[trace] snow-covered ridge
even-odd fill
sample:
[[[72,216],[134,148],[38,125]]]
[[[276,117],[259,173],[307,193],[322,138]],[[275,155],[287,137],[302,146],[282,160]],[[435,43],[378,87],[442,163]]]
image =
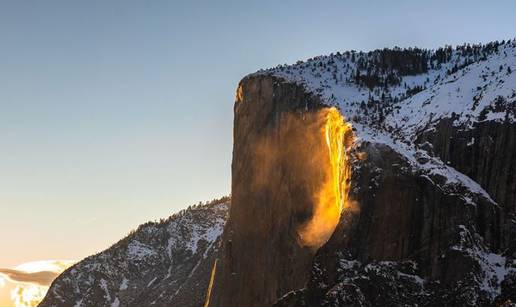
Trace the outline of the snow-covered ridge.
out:
[[[499,43],[497,42],[484,45],[469,45],[459,46],[455,49],[448,47],[433,50],[411,49],[386,49],[373,51],[366,53],[353,51],[322,56],[292,65],[283,65],[271,69],[259,71],[255,74],[273,75],[304,86],[307,90],[319,96],[326,104],[338,107],[349,122],[366,124],[371,126],[412,127],[418,123],[427,124],[430,118],[434,121],[442,117],[451,117],[453,113],[460,116],[460,123],[475,119],[485,107],[492,105],[499,96],[514,102],[516,75],[512,74],[516,67],[516,40]],[[510,120],[514,120],[513,113]]]
[[[252,75],[271,75],[304,86],[306,90],[318,96],[325,104],[339,108],[345,119],[353,125],[357,144],[364,142],[383,143],[400,153],[417,169],[446,179],[444,186],[461,186],[472,192],[491,200],[488,194],[475,182],[438,158],[430,156],[415,144],[416,139],[421,133],[432,130],[440,120],[448,118],[453,120],[453,125],[465,129],[471,129],[477,123],[488,121],[508,122],[513,123],[516,119],[516,39],[482,45],[465,45],[454,48],[449,46],[435,50],[427,50],[414,48],[406,49],[399,48],[378,50],[365,53],[354,51],[321,56],[291,65],[282,65],[271,69],[259,71]],[[464,196],[471,203],[469,196]]]
[[[181,305],[185,297],[191,297],[190,291],[197,291],[207,284],[207,277],[218,247],[218,241],[225,224],[229,207],[229,198],[224,198],[191,207],[160,221],[146,223],[106,250],[83,260],[66,271],[55,280],[41,306],[53,306],[75,302],[75,306],[135,306],[144,305],[167,306],[171,301]],[[202,299],[202,294],[194,299]]]

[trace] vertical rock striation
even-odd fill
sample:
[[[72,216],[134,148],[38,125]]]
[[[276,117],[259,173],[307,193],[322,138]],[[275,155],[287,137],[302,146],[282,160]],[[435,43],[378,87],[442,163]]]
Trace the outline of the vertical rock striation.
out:
[[[472,129],[454,126],[454,118],[448,118],[440,121],[432,132],[422,132],[417,140],[419,144],[427,142],[431,145],[430,152],[479,183],[507,213],[516,213],[516,124],[508,121],[501,122],[487,121],[476,123]],[[506,109],[508,114],[516,112],[516,104]]]

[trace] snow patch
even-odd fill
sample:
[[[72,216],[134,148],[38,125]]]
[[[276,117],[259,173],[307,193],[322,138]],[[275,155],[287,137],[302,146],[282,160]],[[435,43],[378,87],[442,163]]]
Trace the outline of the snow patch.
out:
[[[114,301],[111,305],[111,307],[118,307],[120,306],[120,302],[118,297],[116,297]]]
[[[136,240],[130,242],[127,248],[127,254],[129,259],[134,260],[141,260],[147,257],[156,255],[156,253],[152,248],[152,247],[146,245]]]

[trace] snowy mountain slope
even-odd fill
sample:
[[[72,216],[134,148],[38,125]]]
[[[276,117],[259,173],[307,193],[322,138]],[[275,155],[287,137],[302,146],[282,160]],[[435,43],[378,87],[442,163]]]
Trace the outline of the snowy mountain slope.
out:
[[[470,191],[469,197],[476,195],[492,200],[489,194],[477,183],[430,153],[420,148],[416,142],[421,133],[432,130],[443,119],[452,118],[454,126],[470,129],[477,123],[487,121],[508,122],[513,123],[516,119],[516,71],[516,40],[500,43],[496,42],[485,45],[463,45],[454,49],[447,47],[436,50],[408,49],[387,49],[368,52],[347,52],[318,57],[289,66],[285,65],[258,72],[253,75],[272,75],[304,86],[309,92],[316,93],[326,104],[338,107],[346,118],[354,127],[357,144],[367,141],[386,144],[404,156],[416,169],[425,170],[428,174],[444,177],[443,187],[458,188]]]
[[[260,71],[256,74],[271,74],[303,85],[311,92],[317,93],[330,105],[338,106],[347,120],[353,124],[374,124],[382,111],[387,118],[376,123],[393,127],[397,125],[407,133],[413,133],[428,123],[444,117],[449,117],[454,113],[459,115],[458,123],[477,120],[482,110],[493,104],[498,95],[508,99],[514,98],[516,77],[512,72],[516,69],[516,41],[507,41],[502,44],[494,43],[482,46],[460,46],[453,50],[450,46],[440,51],[450,53],[445,60],[438,60],[437,51],[416,49],[388,49],[373,51],[368,53],[358,52],[347,52],[318,57],[289,66],[280,66],[272,69]],[[419,66],[426,65],[426,67],[403,71],[403,65],[389,64],[382,64],[381,53],[396,52],[398,57],[403,58],[408,54],[418,57]],[[492,110],[493,114],[487,119],[504,119],[502,115]],[[375,110],[368,115],[362,102],[376,105],[367,108]],[[370,131],[358,131],[357,135],[364,138]],[[379,81],[374,81],[364,84],[364,76]],[[509,120],[515,121],[512,113]]]
[[[225,224],[229,203],[228,197],[200,206],[196,206],[180,212],[161,222],[145,224],[105,251],[83,260],[66,271],[55,280],[40,306],[169,306],[199,306],[203,304],[210,271],[214,261],[219,239]]]

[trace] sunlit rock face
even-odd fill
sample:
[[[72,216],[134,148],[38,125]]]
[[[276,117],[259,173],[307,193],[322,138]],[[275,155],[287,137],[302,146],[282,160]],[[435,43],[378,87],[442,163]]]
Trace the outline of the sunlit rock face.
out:
[[[292,290],[302,287],[307,280],[314,252],[329,239],[337,224],[345,204],[349,173],[346,140],[352,138],[350,128],[336,109],[326,107],[320,103],[316,97],[307,94],[301,87],[283,82],[276,78],[255,76],[243,80],[238,88],[235,106],[234,141],[232,172],[232,206],[228,223],[225,229],[221,258],[221,266],[215,279],[215,288],[212,306],[269,306],[279,297]]]

